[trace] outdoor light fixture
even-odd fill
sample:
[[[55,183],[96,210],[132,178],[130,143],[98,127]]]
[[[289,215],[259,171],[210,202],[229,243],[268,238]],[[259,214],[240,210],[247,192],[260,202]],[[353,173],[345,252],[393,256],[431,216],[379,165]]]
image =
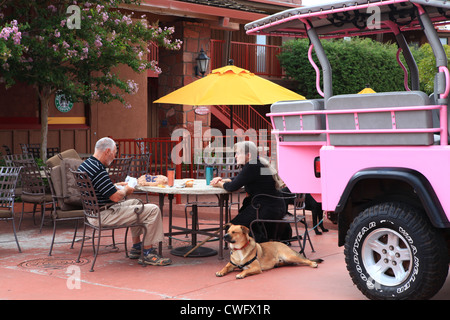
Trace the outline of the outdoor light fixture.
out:
[[[206,72],[208,68],[210,58],[206,55],[202,47],[197,58],[196,59],[197,64],[195,68],[195,75],[198,76],[199,74],[199,72],[202,76],[203,77]]]

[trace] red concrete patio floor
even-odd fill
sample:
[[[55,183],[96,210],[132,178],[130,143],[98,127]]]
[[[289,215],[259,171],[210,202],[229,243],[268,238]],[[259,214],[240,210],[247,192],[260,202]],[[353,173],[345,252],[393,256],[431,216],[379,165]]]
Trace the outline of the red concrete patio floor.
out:
[[[52,230],[51,223],[47,223],[40,234],[38,225],[34,225],[30,214],[27,214],[18,233],[22,253],[18,252],[13,237],[11,223],[0,222],[0,300],[33,300],[37,299],[52,300],[104,299],[111,300],[306,300],[367,300],[353,284],[346,270],[342,248],[337,246],[337,227],[326,220],[325,224],[330,231],[319,236],[311,233],[315,253],[308,246],[306,251],[308,258],[320,258],[325,261],[316,269],[304,266],[293,266],[278,268],[240,280],[235,279],[235,273],[219,278],[215,276],[215,272],[221,269],[227,262],[229,252],[225,249],[225,259],[221,260],[216,256],[201,258],[186,258],[171,255],[166,240],[163,246],[163,255],[172,259],[173,265],[162,267],[149,266],[141,267],[136,260],[126,259],[122,244],[117,252],[103,246],[95,266],[95,272],[89,272],[92,259],[92,247],[85,247],[79,264],[75,263],[80,244],[75,244],[75,249],[70,249],[68,243],[56,243],[51,257],[48,256]],[[73,226],[67,223],[61,223],[58,228],[56,241],[71,240]],[[202,209],[198,210],[203,223],[214,221],[218,215],[218,209]],[[175,205],[174,211],[175,217],[174,224],[184,225],[184,205]],[[435,299],[450,299],[450,279],[446,283]],[[173,242],[175,247],[187,244],[183,235]],[[218,241],[207,242],[206,246],[217,249]],[[116,235],[117,241],[122,242],[123,234],[120,230]],[[101,242],[108,245],[111,239],[105,238]],[[167,230],[168,220],[165,215],[164,224]],[[157,203],[157,197],[151,197],[151,202]],[[17,213],[21,212],[21,203],[17,208]],[[306,215],[310,221],[309,211]]]

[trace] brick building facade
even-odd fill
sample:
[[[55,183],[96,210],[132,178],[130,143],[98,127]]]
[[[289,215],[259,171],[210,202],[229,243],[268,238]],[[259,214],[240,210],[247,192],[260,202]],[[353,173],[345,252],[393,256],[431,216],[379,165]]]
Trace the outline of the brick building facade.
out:
[[[135,81],[139,87],[138,93],[127,97],[128,102],[132,105],[132,109],[125,109],[118,101],[104,105],[96,102],[89,105],[75,103],[70,111],[60,112],[52,102],[49,112],[49,124],[48,147],[73,148],[82,153],[91,152],[98,138],[105,136],[127,139],[159,137],[168,137],[175,128],[184,127],[189,129],[194,121],[201,121],[206,128],[211,122],[211,115],[197,115],[191,106],[152,104],[152,101],[197,79],[194,72],[195,60],[201,48],[210,56],[211,39],[231,40],[255,43],[255,39],[247,36],[243,30],[243,24],[283,10],[301,5],[302,0],[143,0],[140,6],[124,5],[123,10],[134,13],[136,18],[144,14],[151,23],[159,20],[160,26],[175,26],[174,37],[183,41],[182,49],[178,51],[159,50],[159,65],[163,72],[156,77],[152,74],[136,74],[123,67],[118,67],[118,72]],[[7,90],[0,85],[0,144],[9,146],[16,153],[20,153],[20,143],[40,143],[40,106],[35,90],[23,84],[18,84]]]

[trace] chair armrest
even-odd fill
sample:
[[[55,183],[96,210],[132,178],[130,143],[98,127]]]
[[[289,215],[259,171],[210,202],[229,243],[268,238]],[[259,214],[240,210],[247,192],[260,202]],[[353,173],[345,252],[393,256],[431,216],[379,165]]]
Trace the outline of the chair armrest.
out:
[[[134,210],[134,211],[138,217],[139,219],[139,215],[143,212],[144,208],[144,202],[140,199],[137,198],[136,200],[138,200],[140,202],[141,206],[140,208],[136,207]]]
[[[256,198],[261,197],[267,197],[275,199],[281,199],[285,200],[290,199],[295,199],[297,198],[297,194],[290,194],[282,192],[280,192],[285,194],[283,196],[279,196],[268,194],[260,194],[253,196],[251,201],[253,208],[258,209],[260,206],[261,205],[257,203],[255,204],[254,202]]]

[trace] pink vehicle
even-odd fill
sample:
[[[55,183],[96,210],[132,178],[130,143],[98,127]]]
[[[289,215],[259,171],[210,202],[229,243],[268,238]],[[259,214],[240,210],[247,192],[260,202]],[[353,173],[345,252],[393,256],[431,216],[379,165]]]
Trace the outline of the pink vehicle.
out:
[[[287,10],[245,25],[247,33],[254,35],[272,35],[294,37],[309,37],[311,44],[309,55],[317,74],[317,89],[324,99],[279,102],[272,105],[270,115],[276,136],[279,173],[293,193],[310,193],[339,224],[339,246],[344,246],[347,268],[352,279],[362,293],[372,299],[429,299],[440,290],[447,277],[449,265],[450,195],[450,153],[447,109],[450,81],[446,55],[435,28],[436,24],[446,24],[450,18],[450,2],[439,0],[352,0]],[[331,67],[319,39],[370,35],[370,34],[393,32],[405,61],[405,91],[364,94],[333,95]],[[436,57],[435,93],[429,96],[420,91],[418,69],[403,35],[403,31],[423,29]],[[320,85],[320,71],[311,58],[313,48],[320,62],[323,80],[323,91]]]

